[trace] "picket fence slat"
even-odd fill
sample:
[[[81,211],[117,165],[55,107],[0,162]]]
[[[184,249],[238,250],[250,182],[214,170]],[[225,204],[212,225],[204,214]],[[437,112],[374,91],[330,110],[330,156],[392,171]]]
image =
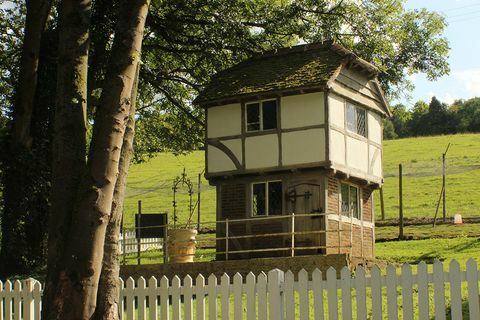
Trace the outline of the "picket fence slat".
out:
[[[382,297],[381,272],[379,267],[375,265],[372,267],[371,276],[371,283],[372,305],[372,320],[382,320]]]
[[[429,319],[430,300],[435,319],[446,319],[446,312],[448,308],[451,319],[460,320],[468,316],[469,319],[480,319],[479,286],[479,272],[475,260],[469,259],[466,265],[466,271],[462,271],[458,261],[450,261],[448,272],[444,270],[444,265],[437,260],[433,266],[433,272],[429,272],[425,263],[418,263],[417,274],[412,274],[412,267],[408,264],[402,265],[400,272],[392,265],[387,267],[386,275],[382,276],[379,268],[374,265],[368,277],[364,268],[360,267],[353,273],[348,268],[343,268],[338,279],[336,270],[332,268],[327,269],[325,281],[321,271],[317,269],[310,274],[303,269],[296,275],[290,271],[285,272],[275,269],[268,272],[268,276],[262,272],[257,277],[251,272],[245,277],[238,273],[233,276],[233,283],[229,275],[223,274],[218,283],[217,277],[213,274],[208,277],[208,284],[202,275],[198,275],[194,282],[191,276],[186,276],[183,281],[176,275],[171,282],[165,276],[158,281],[154,276],[147,280],[141,277],[136,280],[130,277],[124,283],[120,278],[119,309],[120,319],[132,320],[136,319],[165,320],[174,319],[205,320],[207,299],[208,299],[208,320],[215,320],[219,316],[224,319],[246,320],[261,319],[309,319],[313,312],[314,319],[324,320],[328,313],[328,319],[339,319],[340,299],[342,319],[352,319],[355,313],[357,319],[397,319],[400,315],[404,320],[413,319],[416,311],[418,319]],[[40,320],[42,285],[33,279],[0,282],[0,320]],[[418,299],[418,307],[414,308],[414,291]],[[462,286],[466,287],[467,295],[462,296]],[[371,307],[367,302],[367,292],[371,297]],[[384,298],[387,306],[385,311],[381,308]],[[446,287],[451,298],[446,302]],[[229,310],[233,301],[233,310]],[[221,309],[219,315],[218,305]],[[468,303],[468,308],[463,304]]]
[[[195,286],[196,284],[196,292],[195,290],[197,304],[196,305],[196,319],[199,320],[205,320],[205,278],[201,274],[197,276]]]
[[[183,319],[188,320],[193,320],[193,279],[188,274],[184,279],[184,315]]]
[[[387,275],[386,279],[387,289],[387,309],[388,319],[398,319],[398,314],[397,291],[397,283],[396,268],[392,265],[387,266]]]
[[[178,276],[174,276],[172,282],[172,319],[175,320],[180,320],[181,318],[181,281],[179,277]]]
[[[220,290],[221,296],[221,319],[229,319],[230,315],[230,277],[225,273],[224,273],[221,278]]]
[[[255,275],[251,272],[249,272],[246,278],[246,285],[247,307],[247,320],[255,320],[256,318],[256,280]]]
[[[357,320],[366,320],[367,318],[366,292],[366,285],[365,272],[364,268],[360,266],[356,271],[355,284],[356,291],[357,313]]]
[[[298,277],[299,288],[300,308],[300,319],[303,320],[308,320],[310,316],[309,313],[309,303],[308,282],[308,272],[304,269],[303,269],[299,272]]]
[[[161,320],[169,320],[169,315],[170,317],[169,310],[169,305],[170,301],[169,300],[169,294],[168,290],[169,286],[169,279],[165,276],[163,276],[160,281],[160,307],[161,311],[160,316],[161,314]]]
[[[477,262],[473,259],[468,259],[466,266],[467,266],[466,271],[466,279],[468,283],[468,293],[469,311],[470,319],[480,319],[479,284],[478,286],[479,278],[477,267]]]
[[[261,272],[258,277],[257,285],[258,299],[258,320],[267,320],[267,277],[265,273]]]
[[[402,292],[403,314],[403,320],[413,320],[413,290],[412,286],[413,284],[413,280],[411,266],[406,263],[402,265],[402,275],[401,280]]]
[[[462,307],[461,284],[461,276],[462,274],[460,270],[460,266],[457,261],[452,260],[449,267],[450,273],[449,272],[450,284],[450,288],[451,310],[451,315],[452,319],[461,320],[463,319],[462,312]]]
[[[286,319],[289,320],[295,320],[295,301],[294,280],[294,274],[290,270],[285,273],[284,295],[285,297],[286,306],[285,304],[286,314]]]
[[[438,260],[433,263],[433,272],[434,294],[435,316],[435,320],[446,320],[445,307],[445,296],[444,279],[443,264]]]
[[[234,289],[234,319],[237,320],[242,320],[243,316],[242,294],[243,279],[241,275],[238,273],[236,273],[233,280]]]
[[[208,288],[207,288],[209,304],[209,320],[216,320],[217,318],[218,313],[217,306],[217,278],[212,274],[211,274],[208,279]]]

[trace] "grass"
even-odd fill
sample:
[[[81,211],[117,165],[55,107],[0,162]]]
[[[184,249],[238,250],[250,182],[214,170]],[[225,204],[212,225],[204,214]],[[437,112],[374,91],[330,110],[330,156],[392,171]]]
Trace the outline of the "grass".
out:
[[[404,217],[433,217],[441,188],[441,155],[445,150],[447,144],[451,143],[447,156],[447,212],[449,217],[459,213],[465,216],[480,216],[480,142],[480,134],[460,134],[452,135],[391,140],[384,142],[384,172],[385,178],[384,193],[386,218],[393,218],[398,216],[398,164],[403,163],[404,179]],[[173,210],[172,203],[173,198],[172,185],[174,178],[182,173],[183,167],[196,186],[198,174],[204,170],[204,151],[197,151],[185,156],[175,156],[171,154],[161,154],[145,163],[134,165],[130,168],[125,206],[125,226],[133,227],[133,216],[137,209],[137,200],[142,200],[143,212],[168,212],[171,223]],[[215,189],[204,179],[202,173],[201,213],[202,221],[215,221]],[[185,223],[188,218],[188,196],[184,189],[179,191],[178,215],[180,223]],[[375,205],[376,219],[380,218],[379,196],[377,191],[375,195]]]
[[[434,217],[437,203],[442,186],[442,171],[441,156],[447,145],[451,143],[447,156],[447,215],[451,217],[457,213],[467,216],[480,216],[480,183],[480,134],[461,134],[442,136],[413,138],[384,141],[384,174],[385,178],[384,191],[386,218],[393,218],[398,216],[398,164],[402,162],[404,175],[403,184],[404,217]],[[375,195],[375,211],[378,220],[380,217],[380,205],[378,191]]]

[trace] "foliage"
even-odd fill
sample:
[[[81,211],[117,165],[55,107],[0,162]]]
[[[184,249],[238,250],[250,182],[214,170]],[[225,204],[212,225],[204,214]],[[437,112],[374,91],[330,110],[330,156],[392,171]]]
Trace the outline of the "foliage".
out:
[[[384,135],[385,139],[393,139],[414,136],[418,136],[473,132],[480,132],[480,98],[474,98],[467,100],[458,100],[449,106],[439,101],[436,97],[433,97],[429,105],[422,101],[417,102],[410,111],[405,106],[400,104],[392,108],[393,117],[386,122],[384,129]],[[392,122],[394,131],[392,133],[392,129],[387,123]]]

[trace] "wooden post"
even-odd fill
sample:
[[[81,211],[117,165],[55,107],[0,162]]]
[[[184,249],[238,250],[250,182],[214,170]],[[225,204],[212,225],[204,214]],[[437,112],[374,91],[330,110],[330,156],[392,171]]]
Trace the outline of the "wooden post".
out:
[[[384,200],[383,187],[381,187],[380,190],[380,196],[381,212],[381,220],[385,220],[385,213]]]
[[[446,222],[446,163],[445,159],[446,155],[444,152],[442,155],[442,181],[443,199],[443,222]]]
[[[295,253],[295,213],[292,213],[291,226],[291,256],[294,257]]]
[[[198,174],[198,179],[197,202],[197,229],[199,232],[200,228],[201,218],[200,212],[201,214],[201,195],[200,197],[201,191],[201,173]]]
[[[399,239],[403,239],[404,238],[403,229],[404,225],[403,216],[403,189],[402,164],[399,164]]]
[[[167,223],[164,227],[164,231],[163,246],[163,253],[164,255],[163,260],[165,264],[168,263],[168,225]]]
[[[141,200],[138,200],[138,223],[136,235],[137,235],[137,264],[140,265],[141,263],[141,223],[142,205]]]
[[[226,229],[225,236],[226,244],[225,255],[225,259],[228,260],[229,258],[228,254],[229,248],[229,224],[228,219],[229,218],[225,219],[225,231]]]

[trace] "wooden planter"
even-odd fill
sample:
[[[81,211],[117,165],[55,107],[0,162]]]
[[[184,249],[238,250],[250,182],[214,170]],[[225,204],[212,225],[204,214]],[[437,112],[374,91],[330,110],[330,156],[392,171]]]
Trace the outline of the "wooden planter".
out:
[[[167,241],[168,250],[169,262],[174,263],[180,263],[193,262],[196,249],[196,241],[197,229],[173,229],[168,231],[168,243]]]

